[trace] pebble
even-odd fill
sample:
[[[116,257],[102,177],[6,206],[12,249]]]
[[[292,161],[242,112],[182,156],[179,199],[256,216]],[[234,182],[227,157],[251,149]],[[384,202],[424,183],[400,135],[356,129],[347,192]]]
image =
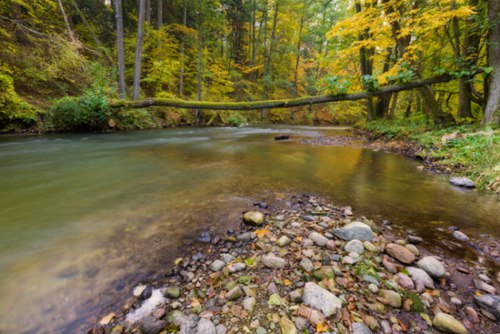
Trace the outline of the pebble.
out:
[[[246,224],[254,226],[259,226],[263,224],[264,220],[264,215],[262,212],[258,211],[247,211],[243,216],[243,222]]]
[[[345,251],[346,251],[349,253],[356,252],[354,253],[362,254],[364,251],[364,247],[362,242],[356,239],[349,241],[344,247]]]
[[[304,305],[305,304],[321,311],[326,318],[337,313],[342,307],[342,303],[340,299],[327,290],[323,288],[312,282],[305,283],[305,286],[303,296]]]
[[[446,273],[444,265],[436,258],[432,256],[427,256],[417,261],[417,266],[429,274],[431,277],[438,278],[444,277]]]
[[[284,247],[290,244],[291,242],[290,238],[289,238],[286,236],[281,236],[276,242],[278,246],[283,247]]]
[[[386,245],[386,252],[393,257],[399,261],[406,264],[410,264],[414,262],[415,260],[415,254],[405,247],[397,244],[391,243]]]
[[[457,230],[453,232],[453,236],[457,239],[463,241],[468,241],[469,239],[469,237],[464,233],[460,231]]]
[[[360,222],[353,222],[348,224],[341,228],[337,228],[333,230],[334,235],[344,240],[348,241],[356,239],[363,241],[373,241],[373,232],[370,226],[364,223]]]
[[[461,322],[456,319],[452,316],[448,314],[440,312],[434,317],[433,322],[433,326],[439,330],[447,333],[462,334],[468,334],[467,330]]]
[[[321,246],[321,247],[326,245],[328,241],[328,239],[324,236],[316,232],[312,232],[309,236],[309,239],[313,241],[316,245]]]
[[[352,326],[352,334],[372,334],[372,331],[365,325],[361,323],[353,323]]]
[[[216,272],[222,270],[224,268],[225,264],[225,262],[217,259],[218,260],[213,261],[210,267],[211,270]]]
[[[303,258],[300,262],[300,264],[299,264],[302,269],[307,272],[312,272],[314,269],[314,265],[311,260],[307,258]]]
[[[273,254],[274,253],[269,253],[269,254],[262,256],[262,262],[265,266],[269,268],[276,269],[285,267],[286,263],[286,260]]]
[[[383,299],[387,301],[387,304],[395,308],[400,308],[402,303],[401,295],[398,293],[394,291],[385,289],[380,289],[379,292],[379,296],[383,298]]]

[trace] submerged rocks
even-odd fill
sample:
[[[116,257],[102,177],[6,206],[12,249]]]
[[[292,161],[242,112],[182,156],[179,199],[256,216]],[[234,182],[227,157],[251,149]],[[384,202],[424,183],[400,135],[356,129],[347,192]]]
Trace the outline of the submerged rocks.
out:
[[[474,182],[468,178],[466,177],[451,177],[448,182],[458,187],[473,188],[477,187],[476,186]]]
[[[370,226],[364,223],[360,222],[353,222],[348,224],[341,228],[337,228],[332,231],[338,237],[344,240],[348,241],[356,239],[362,241],[373,241],[373,232]]]
[[[305,283],[305,286],[303,296],[303,300],[305,304],[314,308],[321,311],[325,317],[328,317],[335,314],[341,309],[342,303],[340,299],[327,290],[312,282]]]
[[[391,243],[386,245],[386,252],[393,257],[399,261],[405,264],[410,264],[414,262],[415,260],[415,254],[413,254],[410,250],[403,246],[397,244]]]
[[[500,296],[498,295],[489,294],[487,295],[474,296],[474,302],[482,308],[491,314],[495,317],[496,321],[500,321]]]
[[[444,277],[446,273],[444,265],[436,258],[432,256],[428,256],[423,258],[417,262],[417,266],[426,272],[432,277],[435,278],[439,278]]]
[[[452,316],[448,314],[440,312],[434,317],[433,322],[433,326],[437,329],[441,331],[446,333],[459,334],[468,334],[467,330],[461,322],[456,319]]]
[[[264,220],[264,215],[262,212],[258,211],[247,211],[243,216],[243,222],[246,224],[254,226],[259,226],[263,224]]]

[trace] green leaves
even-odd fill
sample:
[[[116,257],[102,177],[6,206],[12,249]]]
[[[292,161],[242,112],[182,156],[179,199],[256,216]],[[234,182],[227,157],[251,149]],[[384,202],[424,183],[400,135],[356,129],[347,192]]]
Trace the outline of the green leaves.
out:
[[[348,90],[351,85],[349,81],[346,79],[340,76],[330,76],[325,79],[325,80],[327,84],[327,90],[330,94],[335,95],[343,95],[347,94]]]

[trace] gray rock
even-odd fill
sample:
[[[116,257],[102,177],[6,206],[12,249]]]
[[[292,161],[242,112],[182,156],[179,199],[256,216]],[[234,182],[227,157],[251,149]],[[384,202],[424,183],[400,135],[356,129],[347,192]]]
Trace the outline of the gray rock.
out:
[[[226,253],[222,253],[224,254],[221,254],[222,259],[226,264],[232,261],[235,258],[230,254]]]
[[[434,283],[432,278],[423,270],[418,268],[412,267],[406,267],[406,269],[415,283],[417,292],[421,292],[425,290],[425,288],[435,289],[434,288]]]
[[[290,244],[291,242],[290,238],[289,238],[286,236],[281,236],[276,242],[278,246],[283,247],[284,247]]]
[[[374,284],[378,287],[380,287],[380,284],[377,278],[373,276],[368,274],[364,274],[362,278],[363,278],[363,280],[369,283]]]
[[[152,316],[146,316],[140,320],[140,322],[139,326],[142,334],[156,334],[162,331],[165,326],[168,323],[164,320],[161,320],[157,319]]]
[[[240,263],[234,263],[228,266],[228,269],[230,273],[234,273],[242,271],[246,268],[246,264],[244,263],[238,262]]]
[[[185,318],[182,322],[180,326],[180,330],[179,334],[217,334],[217,330],[213,323],[205,318],[201,318],[195,315]]]
[[[345,250],[349,253],[354,252],[360,254],[362,254],[364,251],[364,247],[362,242],[356,239],[349,241],[344,247]]]
[[[242,241],[249,241],[255,239],[257,237],[255,233],[253,232],[245,232],[238,235],[237,236],[237,240]]]
[[[262,258],[262,263],[267,267],[272,269],[283,268],[286,264],[286,260],[273,254],[274,253],[268,253],[270,254],[263,255]]]
[[[226,297],[229,300],[235,300],[242,296],[243,294],[243,292],[240,286],[238,285],[227,292]]]
[[[498,295],[489,294],[489,295],[474,296],[474,302],[487,311],[493,315],[494,315],[497,321],[500,321],[500,296]]]
[[[400,294],[394,291],[385,289],[381,289],[379,292],[379,296],[386,300],[388,305],[389,305],[396,308],[400,308],[401,306],[402,301],[401,296]]]
[[[352,326],[352,334],[372,334],[372,331],[365,325],[361,323],[353,323]]]
[[[475,188],[476,186],[474,182],[468,178],[464,177],[452,177],[449,179],[449,183],[459,187],[471,188]]]
[[[436,258],[432,256],[428,256],[423,258],[417,262],[417,266],[422,269],[430,275],[431,277],[438,278],[444,277],[446,273],[444,265]]]
[[[255,226],[259,226],[263,224],[264,220],[264,215],[262,212],[256,211],[247,211],[243,216],[243,222],[249,225]]]
[[[364,223],[358,222],[353,222],[348,224],[341,228],[337,228],[332,231],[338,237],[344,240],[350,241],[355,239],[363,241],[373,241],[373,232],[370,226]]]
[[[402,273],[398,273],[396,276],[397,280],[397,283],[402,287],[406,289],[410,289],[411,290],[415,288],[414,283],[412,279],[408,276]]]
[[[316,245],[320,246],[324,246],[327,244],[328,240],[326,237],[316,232],[312,232],[309,236],[309,240],[310,238]]]
[[[314,308],[321,311],[325,317],[328,317],[335,314],[341,309],[342,303],[340,299],[327,290],[322,288],[313,282],[309,282],[305,284],[303,296],[303,300],[305,304]]]
[[[457,239],[463,241],[468,241],[469,239],[469,238],[466,234],[458,230],[453,232],[453,236]]]
[[[244,309],[250,312],[252,312],[255,306],[256,300],[254,297],[248,297],[243,300],[243,305]]]
[[[300,263],[300,267],[307,272],[312,272],[314,269],[314,265],[311,260],[307,258],[303,258]]]
[[[496,292],[496,288],[493,286],[481,280],[475,279],[474,281],[474,285],[475,285],[477,289],[481,290],[488,293],[489,294],[495,294]]]
[[[216,326],[216,334],[225,334],[227,331],[227,327],[222,324],[220,324]]]
[[[468,334],[467,330],[462,323],[450,315],[440,312],[434,317],[433,322],[433,326],[439,330],[446,333],[461,334]]]
[[[210,269],[213,271],[219,271],[223,269],[225,265],[225,262],[217,259],[218,260],[213,261],[211,265],[210,264]]]
[[[266,329],[260,326],[256,329],[255,334],[267,334],[267,333]]]

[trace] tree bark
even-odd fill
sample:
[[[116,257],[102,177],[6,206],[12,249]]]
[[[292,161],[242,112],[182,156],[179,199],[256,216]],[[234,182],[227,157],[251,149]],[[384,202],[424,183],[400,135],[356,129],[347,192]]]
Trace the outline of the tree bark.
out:
[[[203,26],[202,17],[202,0],[198,0],[198,24],[197,47],[197,101],[201,101],[202,87],[201,77],[202,65],[202,24]],[[200,122],[201,114],[201,108],[196,109],[196,118],[198,123]]]
[[[180,53],[181,51],[181,63],[179,81],[179,95],[182,97],[184,93],[184,81],[185,59],[185,36],[183,33],[182,37],[181,48]],[[183,24],[186,28],[187,22],[187,7],[186,0],[184,0],[183,3]]]
[[[62,3],[61,0],[58,0],[58,3],[67,29],[69,37],[72,42],[76,42],[76,38],[69,22],[69,20],[66,14]]]
[[[124,50],[124,38],[122,8],[122,0],[114,0],[115,10],[116,25],[117,37],[117,42],[118,64],[118,74],[119,80],[120,98],[124,99],[126,96],[126,89],[125,78],[124,71],[125,73]]]
[[[496,124],[500,124],[500,1],[496,0],[488,0],[488,15],[491,26],[488,36],[488,63],[494,70],[491,76],[491,78],[485,112],[483,117],[482,124],[486,124],[491,123]]]
[[[146,22],[151,23],[151,0],[146,0],[145,13],[145,20]]]
[[[264,98],[267,99],[269,98],[271,89],[272,88],[270,83],[272,79],[271,66],[273,50],[274,50],[275,39],[277,22],[279,10],[279,6],[280,0],[275,0],[275,6],[273,16],[273,23],[271,31],[269,51],[267,57],[265,67],[264,80]],[[262,118],[267,118],[268,112],[265,107],[262,111]]]
[[[136,47],[135,55],[134,70],[133,95],[133,99],[136,100],[139,98],[140,84],[141,73],[142,53],[142,49],[144,33],[144,27],[145,9],[146,5],[145,0],[139,0],[139,8],[138,27]]]
[[[157,20],[156,24],[157,30],[161,30],[160,29],[163,25],[163,0],[157,0]]]

